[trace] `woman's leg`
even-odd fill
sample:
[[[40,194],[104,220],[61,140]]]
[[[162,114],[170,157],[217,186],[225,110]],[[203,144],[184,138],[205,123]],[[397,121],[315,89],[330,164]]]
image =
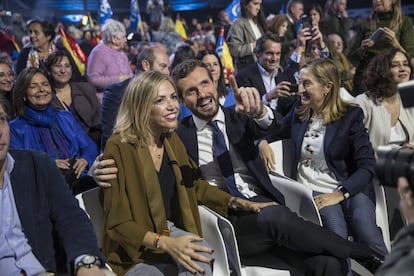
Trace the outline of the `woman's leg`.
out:
[[[352,235],[355,241],[357,241],[366,245],[375,251],[383,255],[387,255],[388,252],[386,248],[380,228],[377,226],[376,222],[375,205],[370,198],[366,195],[362,193],[359,193],[348,199],[343,205],[343,209]]]
[[[170,234],[171,237],[177,237],[185,235],[194,235],[179,228],[175,227],[172,223],[168,221],[168,229],[172,231]],[[210,264],[199,261],[194,260],[196,264],[203,268],[205,272],[203,275],[208,276],[212,276],[212,264]],[[178,268],[178,276],[192,276],[195,275],[188,271],[185,267],[180,264],[177,264]],[[196,241],[197,244],[208,247],[212,247],[204,240],[200,241]],[[203,255],[209,259],[213,256],[211,254],[204,252],[198,252],[198,254]]]

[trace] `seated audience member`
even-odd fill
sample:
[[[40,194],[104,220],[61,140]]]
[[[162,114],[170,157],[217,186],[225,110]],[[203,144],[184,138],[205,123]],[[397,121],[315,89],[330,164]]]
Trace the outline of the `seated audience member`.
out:
[[[355,101],[360,105],[364,113],[364,124],[368,131],[371,143],[375,151],[380,146],[391,144],[397,147],[405,145],[414,145],[414,107],[404,108],[402,105],[400,95],[398,89],[398,84],[406,82],[411,78],[413,72],[408,55],[398,48],[386,51],[374,58],[368,66],[364,74],[363,83],[367,90],[365,93],[357,96]],[[388,212],[391,218],[391,223],[390,230],[392,234],[402,227],[403,223],[398,208],[398,204],[399,196],[394,189],[386,187],[386,191]]]
[[[171,61],[170,70],[171,70],[177,65],[181,63],[182,61],[191,59],[195,59],[196,56],[194,51],[191,46],[187,44],[183,44],[175,49],[173,56],[173,58]]]
[[[364,75],[364,83],[367,90],[365,93],[357,96],[356,101],[361,107],[364,113],[364,123],[368,131],[373,148],[377,149],[378,146],[390,144],[402,145],[407,144],[414,144],[414,108],[403,108],[398,90],[398,84],[406,82],[410,79],[413,73],[407,54],[398,49],[391,49],[374,58],[367,68]]]
[[[94,183],[79,181],[80,176],[86,176],[82,180],[88,181],[86,173],[98,154],[98,149],[96,145],[86,134],[78,124],[70,112],[63,110],[57,110],[51,105],[52,97],[52,88],[44,72],[37,68],[25,68],[18,77],[13,93],[13,101],[17,118],[10,122],[11,136],[12,137],[10,147],[13,149],[30,149],[44,152],[54,159],[57,166],[65,176],[68,183],[75,193],[83,189],[82,185],[91,185]]]
[[[87,69],[87,73],[88,81],[98,89],[98,98],[102,101],[102,93],[106,87],[112,84],[120,82],[133,76],[132,70],[130,69],[127,56],[123,50],[126,44],[126,35],[125,28],[121,22],[109,18],[102,27],[103,40],[96,46],[92,50],[88,58]]]
[[[187,155],[184,145],[173,130],[176,128],[179,108],[178,97],[173,81],[167,76],[155,71],[144,73],[130,81],[122,100],[113,134],[105,147],[104,158],[114,158],[119,170],[118,178],[111,182],[113,188],[104,190],[105,225],[104,230],[104,251],[109,257],[109,262],[114,270],[120,275],[161,275],[185,275],[189,272],[195,274],[212,275],[212,249],[201,237],[201,226],[197,207],[198,203],[205,204],[222,213],[226,212],[230,203],[239,201],[247,210],[257,210],[270,204],[260,204],[237,199],[202,180],[199,175],[190,173],[197,170],[196,166]]]
[[[215,83],[217,88],[219,101],[220,104],[225,107],[234,105],[235,103],[233,93],[230,86],[227,88],[225,81],[223,67],[219,57],[215,51],[211,50],[205,50],[200,52],[197,58],[206,64],[209,68],[212,74]],[[182,103],[180,103],[179,121],[180,120],[190,115],[191,115],[191,111]]]
[[[386,258],[384,264],[379,269],[375,275],[378,276],[392,276],[396,275],[401,276],[408,276],[412,274],[412,266],[414,259],[414,199],[412,187],[412,182],[410,186],[405,176],[398,179],[398,192],[400,196],[399,206],[402,213],[406,220],[408,225],[401,229],[393,240],[391,252]],[[413,174],[408,176],[412,178]]]
[[[262,205],[259,212],[230,212],[229,217],[235,228],[241,256],[246,257],[264,252],[268,252],[284,259],[296,270],[301,271],[308,275],[344,275],[345,271],[341,269],[340,260],[351,257],[360,260],[373,271],[381,261],[381,257],[363,245],[347,241],[315,224],[302,220],[283,205],[284,197],[272,184],[253,140],[280,128],[281,117],[261,103],[257,90],[253,88],[237,88],[233,79],[232,84],[237,106],[223,109],[218,104],[217,91],[208,67],[200,61],[186,61],[176,67],[173,73],[174,80],[178,85],[178,94],[193,114],[180,123],[177,132],[185,144],[189,155],[200,167],[202,178],[207,180],[210,184],[232,193],[236,197],[247,198]],[[111,159],[96,162],[93,172],[103,187],[112,187],[107,181],[117,177],[117,169],[105,167],[118,162]],[[139,245],[135,243],[130,246],[130,254],[134,256]],[[158,240],[153,233],[147,241],[151,245]],[[220,148],[225,152],[221,156],[212,153]],[[116,195],[125,190],[118,187],[112,192]],[[147,160],[151,157],[147,151],[145,161],[141,164],[148,164]],[[239,198],[235,198],[236,206],[244,202]],[[231,172],[232,163],[236,165],[234,173]],[[118,172],[120,180],[124,177],[124,173]],[[186,173],[187,176],[199,177],[199,175]],[[230,171],[222,164],[230,164]],[[133,204],[147,204],[141,200]],[[222,131],[226,133],[224,137],[219,138]],[[127,211],[125,219],[132,214]],[[170,162],[170,164],[181,164],[181,162]],[[162,250],[167,246],[160,243]],[[132,151],[124,153],[130,156]],[[156,152],[154,159],[159,159]],[[222,201],[215,208],[222,206]],[[194,185],[183,185],[190,188]],[[215,127],[216,122],[220,130]],[[178,168],[175,172],[181,172]],[[234,206],[230,200],[230,206]],[[120,115],[119,119],[125,117]],[[166,147],[167,152],[170,147]]]
[[[9,113],[8,114],[8,118],[10,119],[14,118],[14,113],[12,109],[12,91],[14,86],[15,80],[15,73],[12,68],[12,65],[10,61],[4,57],[0,57],[0,95],[7,99],[7,103],[9,107],[8,109]]]
[[[96,90],[92,85],[87,82],[75,82],[71,80],[74,65],[71,61],[70,54],[66,51],[57,51],[49,55],[45,66],[48,71],[54,94],[52,102],[55,108],[59,110],[65,110],[71,112],[77,122],[89,137],[99,146],[102,132],[101,128],[100,111],[100,104],[96,94]]]
[[[52,273],[69,273],[73,275],[114,275],[106,273],[99,269],[104,267],[106,261],[99,249],[93,227],[85,213],[80,209],[76,200],[71,194],[60,173],[51,159],[45,154],[33,151],[21,150],[9,150],[10,138],[10,131],[7,119],[8,109],[7,100],[0,96],[0,142],[2,146],[0,150],[0,208],[1,212],[0,251],[0,266],[2,275],[48,275]],[[64,256],[64,259],[57,259],[56,256]]]
[[[287,114],[296,98],[296,96],[292,96],[290,89],[292,83],[296,83],[295,74],[299,69],[300,56],[302,52],[302,46],[297,47],[297,50],[293,52],[284,70],[280,67],[281,47],[281,41],[275,34],[267,33],[260,38],[256,43],[255,54],[257,59],[256,63],[252,64],[245,69],[236,74],[236,79],[239,86],[244,87],[255,87],[259,92],[263,102],[283,115]]]
[[[112,134],[116,119],[116,114],[118,113],[119,107],[126,89],[132,78],[131,78],[119,83],[111,85],[105,89],[101,108],[102,128],[102,135],[101,148],[104,149],[107,140]],[[164,48],[157,45],[144,49],[138,54],[135,74],[138,75],[147,71],[157,71],[168,76],[170,72],[169,70],[170,64],[168,56]]]
[[[299,74],[300,94],[300,103],[296,104],[285,118],[285,128],[277,133],[282,139],[290,137],[291,143],[292,171],[288,174],[301,183],[311,188],[314,193],[314,200],[320,212],[323,226],[346,239],[349,235],[353,235],[354,240],[364,244],[384,256],[387,252],[382,235],[376,224],[375,215],[375,195],[372,181],[375,173],[375,158],[368,134],[363,123],[363,111],[359,107],[348,104],[340,98],[339,72],[334,62],[330,58],[312,60],[303,66]]]
[[[352,94],[356,96],[365,92],[366,88],[362,86],[363,75],[372,59],[382,52],[391,49],[396,48],[407,54],[412,65],[414,61],[414,31],[412,19],[408,16],[404,15],[401,5],[401,0],[387,0],[385,1],[372,1],[371,17],[360,21],[354,36],[348,52],[348,56],[351,62],[356,66],[356,70],[353,81],[353,90]],[[373,40],[371,36],[379,27],[383,27],[383,32]]]
[[[50,22],[35,19],[27,22],[27,30],[30,37],[31,45],[22,49],[19,55],[16,66],[16,73],[19,74],[24,68],[29,67],[34,67],[38,68],[43,66],[43,64],[46,60],[50,53],[54,51],[53,39],[56,37],[55,28]]]
[[[327,39],[328,45],[329,50],[330,48],[331,57],[335,62],[339,70],[341,85],[344,88],[350,93],[352,92],[352,84],[354,69],[352,65],[348,60],[343,51],[344,47],[343,46],[343,41],[341,37],[337,34],[329,34]]]

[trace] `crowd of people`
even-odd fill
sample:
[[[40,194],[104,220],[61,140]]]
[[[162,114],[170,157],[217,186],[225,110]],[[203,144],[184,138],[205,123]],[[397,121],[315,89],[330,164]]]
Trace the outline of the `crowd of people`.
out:
[[[134,32],[128,17],[108,19],[103,25],[66,25],[41,19],[28,19],[26,25],[21,14],[13,14],[11,24],[0,31],[2,37],[14,37],[16,44],[2,44],[0,51],[0,258],[0,271],[13,275],[36,275],[48,272],[84,275],[112,275],[105,267],[107,262],[116,275],[213,275],[214,247],[203,236],[197,205],[202,204],[227,217],[233,225],[241,258],[265,253],[283,260],[292,272],[304,275],[352,275],[349,259],[354,259],[371,271],[380,275],[398,275],[408,269],[405,258],[395,258],[407,252],[400,244],[413,237],[410,225],[396,237],[397,252],[389,252],[375,218],[376,153],[380,146],[414,149],[414,109],[402,103],[398,87],[414,78],[414,26],[411,18],[403,14],[400,0],[373,0],[369,18],[350,18],[346,0],[327,0],[324,6],[299,0],[288,0],[285,13],[265,14],[262,0],[240,0],[240,16],[232,22],[224,9],[217,16],[217,22],[193,20],[183,23],[190,38],[184,39],[175,32],[171,9],[161,0],[148,1],[149,16],[140,25],[142,30]],[[287,208],[284,196],[267,174],[277,166],[270,143],[289,138],[292,146],[283,153],[291,156],[291,171],[286,173],[292,181],[310,188],[323,223],[323,227],[304,220]],[[74,195],[93,188],[101,189],[104,218],[102,249],[98,247],[91,223],[77,205]],[[389,197],[401,198],[402,215],[409,224],[413,222],[413,196],[406,179],[400,179],[399,188],[387,192]],[[219,32],[225,35],[234,64],[234,72],[229,76],[216,50]],[[58,28],[64,28],[87,58],[84,71],[79,65],[79,59],[68,47]]]

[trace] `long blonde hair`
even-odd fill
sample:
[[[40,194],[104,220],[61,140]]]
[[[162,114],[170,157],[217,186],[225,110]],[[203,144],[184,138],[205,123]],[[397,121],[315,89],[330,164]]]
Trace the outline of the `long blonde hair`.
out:
[[[339,120],[342,117],[346,110],[347,103],[340,96],[340,83],[339,72],[334,61],[328,58],[317,58],[305,64],[301,69],[307,69],[319,83],[323,85],[331,84],[331,89],[325,96],[323,101],[320,107],[320,111],[326,124]],[[302,105],[297,108],[296,112],[302,121],[306,121],[310,119],[312,115],[312,111],[310,105]]]
[[[392,0],[391,10],[393,13],[389,28],[395,32],[397,34],[402,25],[403,19],[403,15],[401,5],[401,0]],[[377,28],[376,24],[377,22],[378,15],[374,8],[372,8],[371,17],[370,16],[371,26],[371,31],[374,32]]]
[[[148,146],[150,143],[152,138],[152,134],[150,126],[151,112],[153,104],[157,97],[161,85],[166,81],[170,82],[173,87],[176,87],[174,83],[170,77],[161,73],[154,71],[147,72],[144,72],[138,76],[132,79],[127,87],[119,109],[114,129],[114,133],[119,133],[121,137],[122,142],[134,144],[138,146]]]

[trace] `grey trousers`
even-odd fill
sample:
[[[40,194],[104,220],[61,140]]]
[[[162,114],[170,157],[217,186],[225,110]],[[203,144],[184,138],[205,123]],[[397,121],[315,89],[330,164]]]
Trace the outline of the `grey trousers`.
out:
[[[183,265],[173,262],[169,263],[141,263],[136,265],[126,272],[125,276],[188,276],[194,276],[194,274],[185,269]],[[175,227],[173,223],[167,220],[168,229],[171,231],[170,236],[173,237],[177,237],[187,235],[194,235],[179,228]],[[203,268],[205,272],[203,275],[206,276],[212,276],[212,265],[199,261],[195,261],[199,266]],[[205,240],[197,242],[197,243],[204,246],[210,247],[207,242]],[[212,258],[210,254],[203,252],[198,252],[199,254],[204,255],[208,258]]]

